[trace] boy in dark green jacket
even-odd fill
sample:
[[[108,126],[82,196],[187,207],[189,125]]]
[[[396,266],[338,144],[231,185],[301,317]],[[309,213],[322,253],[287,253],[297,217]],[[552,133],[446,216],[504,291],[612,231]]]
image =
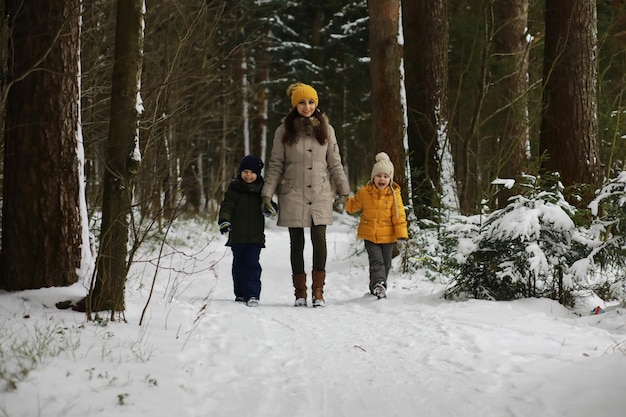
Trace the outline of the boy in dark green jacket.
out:
[[[265,247],[264,222],[264,214],[261,209],[261,190],[264,182],[260,172],[265,164],[258,158],[248,155],[241,160],[238,170],[238,176],[231,181],[220,208],[218,224],[222,234],[230,233],[226,246],[230,246],[233,254],[232,274],[234,287],[235,301],[244,302],[251,307],[258,306],[261,290],[261,275],[262,269],[259,261],[261,249]]]

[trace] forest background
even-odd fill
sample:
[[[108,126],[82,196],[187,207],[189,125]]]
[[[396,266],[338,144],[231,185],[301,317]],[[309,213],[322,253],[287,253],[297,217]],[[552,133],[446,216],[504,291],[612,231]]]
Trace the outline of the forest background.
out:
[[[285,88],[296,81],[311,83],[320,93],[320,106],[334,125],[351,185],[355,190],[367,181],[374,154],[386,150],[397,165],[396,180],[401,184],[413,224],[413,237],[426,227],[441,233],[453,216],[486,216],[511,210],[509,196],[523,196],[534,205],[538,200],[555,203],[576,218],[576,227],[590,227],[593,217],[609,211],[588,209],[604,183],[614,184],[601,196],[613,193],[626,159],[624,115],[626,4],[619,0],[570,2],[518,0],[409,1],[385,0],[292,2],[287,0],[178,2],[166,1],[68,1],[60,5],[32,5],[6,0],[7,20],[3,22],[2,114],[4,118],[2,252],[0,259],[0,287],[11,290],[68,284],[93,273],[92,293],[117,293],[124,284],[119,280],[132,262],[133,251],[151,233],[166,233],[168,223],[180,216],[199,216],[213,223],[225,190],[242,156],[251,153],[267,159],[273,131],[290,108]],[[564,262],[551,260],[550,284],[540,292],[563,301]],[[96,268],[86,266],[86,228],[91,232],[91,254],[99,250]],[[83,308],[123,310],[123,301],[109,297],[96,305]],[[621,240],[615,239],[604,257],[620,264]],[[419,258],[407,256],[407,264],[429,261],[429,249],[413,243],[422,253]],[[536,295],[536,277],[525,277],[523,295]],[[576,253],[580,259],[601,253],[599,243]],[[517,246],[500,241],[489,250],[504,253]],[[450,265],[439,257],[432,263],[439,274]],[[475,278],[487,270],[478,258],[480,273],[465,271],[465,276]],[[458,235],[448,243],[443,235],[441,245],[459,245]],[[130,103],[136,113],[117,111]],[[470,283],[476,297],[483,290]],[[85,177],[76,176],[76,165]]]

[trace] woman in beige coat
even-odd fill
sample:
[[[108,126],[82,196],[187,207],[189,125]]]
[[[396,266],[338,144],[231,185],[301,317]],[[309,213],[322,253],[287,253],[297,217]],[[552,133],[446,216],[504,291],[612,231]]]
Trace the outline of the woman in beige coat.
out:
[[[303,253],[305,241],[304,228],[309,228],[313,247],[312,292],[312,302],[314,307],[324,306],[323,290],[325,279],[325,267],[327,255],[326,240],[326,226],[333,223],[332,210],[342,212],[350,191],[349,186],[343,167],[335,133],[327,118],[317,107],[319,100],[316,90],[312,86],[300,83],[289,85],[287,92],[293,108],[275,131],[271,155],[266,169],[264,186],[261,193],[263,208],[269,212],[275,212],[271,202],[272,195],[277,194],[279,210],[277,225],[289,228],[291,248],[292,279],[295,290],[295,306],[307,306],[307,287]]]

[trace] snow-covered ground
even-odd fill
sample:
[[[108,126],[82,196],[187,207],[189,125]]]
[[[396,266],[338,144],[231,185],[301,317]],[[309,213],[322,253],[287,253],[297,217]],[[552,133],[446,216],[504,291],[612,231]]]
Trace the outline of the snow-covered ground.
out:
[[[262,251],[263,283],[260,308],[252,308],[233,302],[230,249],[224,246],[225,239],[203,224],[178,225],[169,236],[174,242],[162,260],[153,295],[146,306],[157,260],[145,254],[133,267],[127,288],[125,322],[87,322],[83,314],[54,308],[55,302],[82,296],[84,285],[0,294],[0,416],[20,417],[51,416],[204,417],[356,416],[505,417],[620,417],[626,409],[626,310],[618,308],[600,315],[574,314],[555,302],[539,299],[504,302],[473,301],[453,302],[440,298],[441,289],[419,276],[391,275],[387,300],[375,300],[367,291],[367,258],[355,236],[354,218],[343,214],[328,230],[326,308],[294,308],[290,273],[288,232],[268,219],[267,248]],[[310,265],[310,242],[307,237],[306,264]],[[10,376],[28,372],[24,379]]]

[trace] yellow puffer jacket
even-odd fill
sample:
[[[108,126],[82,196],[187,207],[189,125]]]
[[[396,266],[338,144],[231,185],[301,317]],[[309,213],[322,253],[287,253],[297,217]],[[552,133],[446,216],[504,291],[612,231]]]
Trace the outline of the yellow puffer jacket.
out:
[[[399,239],[408,239],[408,233],[405,210],[400,192],[400,187],[394,182],[390,187],[380,190],[370,181],[358,191],[356,195],[348,199],[346,211],[351,214],[362,210],[360,221],[358,228],[357,235],[358,239],[365,239],[377,244],[396,242]]]

